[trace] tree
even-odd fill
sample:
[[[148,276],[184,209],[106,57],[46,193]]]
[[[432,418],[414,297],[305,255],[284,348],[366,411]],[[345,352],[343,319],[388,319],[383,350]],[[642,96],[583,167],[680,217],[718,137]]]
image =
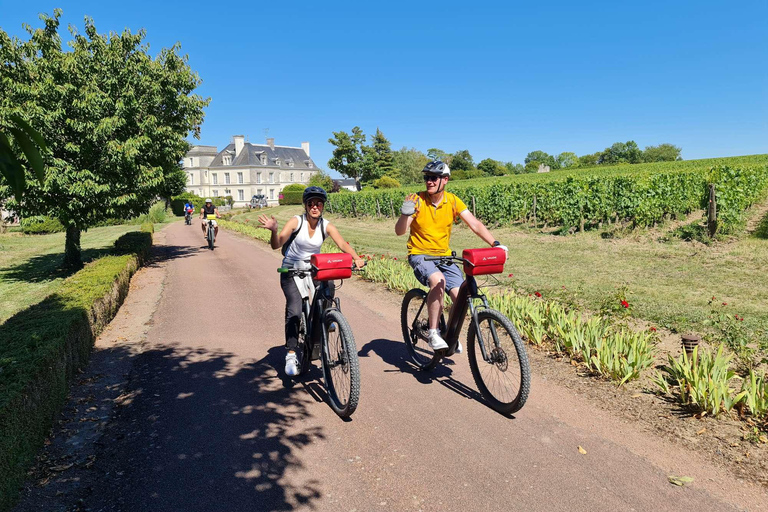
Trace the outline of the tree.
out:
[[[502,162],[497,161],[489,158],[486,158],[477,165],[477,169],[481,171],[488,176],[501,176],[507,173],[507,169]]]
[[[333,180],[329,175],[322,171],[312,175],[308,182],[308,186],[317,186],[322,188],[328,192],[332,191],[333,185]]]
[[[596,153],[584,155],[579,158],[579,167],[587,167],[594,166],[598,165],[598,161],[601,154],[601,152],[596,152]]]
[[[657,146],[647,146],[643,154],[643,160],[646,162],[657,162],[681,160],[681,148],[668,143],[664,143]]]
[[[393,163],[393,156],[390,142],[378,128],[377,129],[375,134],[373,137],[371,146],[372,150],[373,163],[376,169],[374,173],[378,176],[388,176],[393,177],[394,170]]]
[[[427,152],[427,157],[432,161],[439,160],[444,162],[450,165],[451,155],[437,148],[430,148]]]
[[[473,159],[471,155],[468,150],[461,150],[456,152],[451,156],[451,160],[449,166],[452,173],[455,171],[472,171],[476,170],[475,168]]]
[[[507,171],[507,174],[521,174],[525,172],[525,167],[521,164],[515,164],[512,162],[506,162],[504,165]]]
[[[526,165],[526,169],[528,169],[528,164],[532,162],[549,166],[553,170],[559,169],[559,165],[555,157],[545,152],[540,150],[529,152],[524,161]]]
[[[533,160],[526,163],[524,169],[526,174],[527,173],[537,173],[538,171],[539,165],[541,165],[541,163],[537,161]]]
[[[393,178],[385,175],[378,179],[373,182],[374,188],[379,189],[397,188],[401,187],[400,182]]]
[[[346,177],[355,179],[359,187],[361,181],[371,181],[379,177],[374,174],[373,151],[365,145],[366,137],[360,128],[355,125],[351,135],[343,131],[333,133],[334,137],[329,139],[330,144],[336,145],[331,158],[328,162],[328,166]]]
[[[403,147],[399,150],[393,152],[393,165],[395,178],[401,183],[406,184],[416,184],[422,182],[422,177],[421,172],[428,162],[430,161],[428,157],[416,149]]]
[[[612,165],[624,163],[628,163],[633,164],[642,162],[643,156],[642,152],[634,141],[627,141],[626,143],[618,142],[614,143],[611,147],[605,149],[601,154],[598,160],[598,164],[607,164]]]
[[[0,178],[4,178],[8,186],[13,192],[17,203],[21,202],[26,184],[26,168],[31,167],[40,183],[45,181],[45,167],[41,153],[48,149],[42,136],[18,115],[12,115],[9,120],[8,135],[0,130]],[[0,198],[5,197],[4,193],[0,189]],[[4,187],[0,181],[0,188]]]
[[[79,243],[81,231],[110,218],[130,218],[146,212],[158,196],[177,190],[183,174],[179,163],[190,147],[185,138],[191,133],[198,138],[204,108],[210,101],[192,93],[201,81],[190,68],[178,45],[163,49],[153,58],[149,55],[143,30],[133,34],[127,29],[120,34],[99,35],[92,19],[85,18],[85,36],[71,27],[70,51],[64,51],[58,30],[61,10],[55,9],[53,17],[40,15],[45,28],[34,30],[28,26],[29,40],[12,39],[0,29],[0,60],[3,66],[3,79],[0,83],[0,119],[24,112],[49,145],[48,170],[44,185],[28,180],[25,200],[14,207],[23,215],[48,215],[57,218],[66,227],[65,266],[82,266]]]
[[[560,168],[574,168],[579,166],[579,160],[578,156],[574,153],[570,152],[563,152],[557,156],[557,163]]]

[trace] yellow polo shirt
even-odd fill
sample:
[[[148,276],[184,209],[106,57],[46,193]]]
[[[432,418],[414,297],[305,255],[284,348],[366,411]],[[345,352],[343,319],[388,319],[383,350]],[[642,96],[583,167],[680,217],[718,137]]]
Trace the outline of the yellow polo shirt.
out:
[[[432,204],[426,191],[418,193],[419,199],[417,204],[418,212],[412,215],[413,219],[410,228],[410,235],[407,245],[409,255],[415,255],[422,254],[434,256],[447,256],[451,254],[449,245],[452,226],[454,222],[467,207],[460,198],[450,192],[444,192],[442,201],[437,205]]]

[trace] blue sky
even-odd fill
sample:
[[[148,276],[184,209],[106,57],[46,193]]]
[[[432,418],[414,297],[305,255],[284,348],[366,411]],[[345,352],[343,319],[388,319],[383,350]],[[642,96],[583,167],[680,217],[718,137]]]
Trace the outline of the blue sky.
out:
[[[36,14],[62,7],[64,25],[71,23],[82,29],[84,15],[93,17],[99,32],[146,29],[152,53],[179,41],[192,67],[204,81],[198,92],[211,98],[199,143],[223,147],[234,134],[245,134],[251,142],[263,142],[266,128],[277,144],[297,146],[303,141],[310,141],[312,158],[324,169],[333,149],[327,141],[333,132],[359,126],[369,135],[379,126],[395,148],[469,150],[477,162],[486,157],[519,163],[529,151],[593,153],[617,141],[635,140],[641,147],[667,142],[682,146],[684,159],[768,153],[768,1],[580,2],[260,2],[226,3],[135,0],[131,2],[69,1],[54,3],[0,0],[0,29],[22,36],[22,22],[41,26]]]

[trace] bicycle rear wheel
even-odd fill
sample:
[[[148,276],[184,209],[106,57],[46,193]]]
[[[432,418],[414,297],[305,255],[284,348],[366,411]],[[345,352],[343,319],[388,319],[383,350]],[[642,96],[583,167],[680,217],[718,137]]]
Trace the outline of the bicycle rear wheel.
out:
[[[305,375],[309,370],[311,366],[312,346],[310,342],[310,338],[307,332],[306,312],[302,312],[300,319],[300,324],[298,341],[298,345],[300,350],[299,369],[299,375]]]
[[[214,232],[213,227],[209,225],[208,229],[207,230],[207,234],[208,246],[210,250],[214,250]]]
[[[526,402],[530,389],[530,368],[524,344],[518,332],[510,320],[497,310],[485,309],[478,312],[478,326],[472,321],[468,334],[468,357],[474,380],[478,388],[493,409],[504,414],[510,414],[520,410]],[[490,356],[490,363],[484,360],[479,344],[478,329],[485,347]]]
[[[428,343],[428,314],[426,302],[427,293],[421,289],[415,288],[406,293],[401,308],[401,324],[403,336],[411,361],[419,368],[423,370],[431,370],[436,366],[440,358]],[[445,322],[442,312],[439,323],[441,332],[445,332]]]
[[[357,351],[353,335],[350,326],[340,311],[331,309],[326,311],[323,320],[323,327],[327,341],[327,350],[322,350],[322,360],[326,386],[331,407],[341,418],[346,418],[352,415],[358,406],[360,387],[360,375]],[[330,328],[335,325],[335,329]]]

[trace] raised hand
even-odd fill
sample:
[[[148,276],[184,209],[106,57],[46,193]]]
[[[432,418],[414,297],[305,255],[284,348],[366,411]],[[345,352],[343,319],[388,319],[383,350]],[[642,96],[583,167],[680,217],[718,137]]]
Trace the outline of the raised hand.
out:
[[[258,217],[258,222],[260,223],[260,227],[271,230],[271,231],[276,232],[278,229],[278,224],[274,216],[269,217],[263,214]]]
[[[419,198],[417,194],[409,194],[405,199],[401,208],[401,214],[409,216],[419,212],[418,204]]]

